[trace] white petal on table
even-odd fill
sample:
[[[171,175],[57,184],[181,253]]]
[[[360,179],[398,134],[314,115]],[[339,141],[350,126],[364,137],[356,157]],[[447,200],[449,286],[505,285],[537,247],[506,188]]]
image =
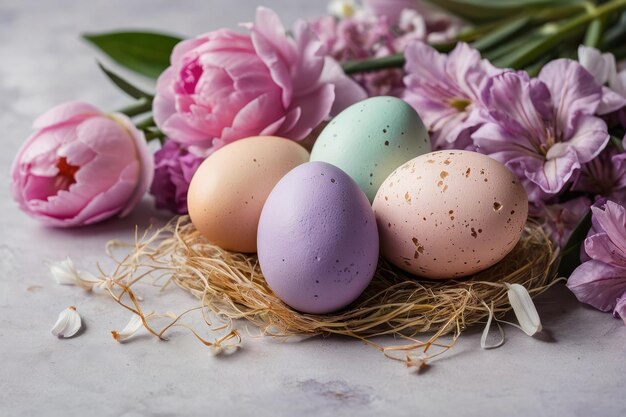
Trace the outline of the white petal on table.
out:
[[[75,267],[71,258],[67,257],[65,260],[53,263],[50,267],[51,273],[57,283],[61,285],[77,285],[78,279],[78,272]]]
[[[143,328],[143,323],[141,317],[134,313],[128,324],[119,332],[115,331],[114,329],[111,333],[114,339],[119,342],[123,342],[129,339],[135,335],[139,330]]]
[[[94,284],[98,282],[98,279],[90,273],[77,270],[71,258],[67,257],[65,260],[54,263],[50,265],[50,271],[56,282],[61,285],[71,285],[78,286],[87,290],[91,290]]]
[[[508,289],[508,298],[519,323],[519,326],[527,335],[532,336],[542,330],[541,322],[535,306],[526,288],[519,284],[506,284]]]
[[[79,314],[74,306],[71,306],[61,312],[55,324],[51,330],[51,333],[55,336],[62,338],[69,338],[73,336],[81,329],[82,325],[82,320]]]

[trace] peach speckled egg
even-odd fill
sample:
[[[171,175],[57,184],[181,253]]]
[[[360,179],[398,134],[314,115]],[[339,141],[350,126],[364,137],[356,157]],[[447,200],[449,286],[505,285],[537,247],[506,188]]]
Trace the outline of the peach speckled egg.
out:
[[[188,190],[188,210],[192,223],[208,240],[224,249],[247,253],[256,252],[257,228],[263,205],[274,186],[288,171],[309,160],[309,153],[294,141],[278,137],[265,136],[241,139],[220,149],[207,158],[200,166],[193,177]]]
[[[381,253],[386,259],[406,271],[429,278],[444,279],[469,275],[492,266],[509,253],[520,239],[527,218],[528,204],[526,192],[514,174],[500,163],[482,154],[466,151],[451,150],[429,153],[413,159],[398,168],[384,181],[376,195],[373,206],[377,221],[381,243]]]

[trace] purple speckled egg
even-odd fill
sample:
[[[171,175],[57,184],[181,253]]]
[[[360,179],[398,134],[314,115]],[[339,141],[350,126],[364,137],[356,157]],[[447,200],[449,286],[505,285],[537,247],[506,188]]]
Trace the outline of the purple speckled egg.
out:
[[[339,168],[324,162],[309,162],[296,167],[280,180],[267,198],[260,217],[257,238],[258,257],[262,271],[268,284],[278,297],[296,310],[308,313],[321,314],[336,311],[348,305],[360,295],[370,282],[374,274],[379,254],[379,239],[375,218],[368,199],[352,178]]]

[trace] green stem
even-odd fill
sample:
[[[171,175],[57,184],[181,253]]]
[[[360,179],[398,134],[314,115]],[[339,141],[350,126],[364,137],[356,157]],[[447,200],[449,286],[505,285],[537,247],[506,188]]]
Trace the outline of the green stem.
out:
[[[589,27],[588,34],[588,42],[597,44],[602,36],[602,28],[593,27],[601,24],[596,22],[626,9],[626,0],[611,0],[599,6],[595,6],[591,3],[579,3],[563,9],[545,10],[539,12],[532,18],[541,20],[545,19],[549,22],[537,29],[537,39],[532,44],[525,48],[519,48],[504,56],[496,64],[503,67],[522,68],[535,63],[557,46],[573,36],[584,32],[585,26]],[[404,67],[405,59],[401,53],[387,57],[347,62],[342,65],[346,74],[350,74]],[[573,12],[581,9],[585,11],[561,25],[556,26],[553,19],[564,16],[571,16]],[[470,30],[461,35],[469,40],[476,34]],[[435,49],[444,50],[449,49],[450,45],[435,45]],[[483,28],[476,30],[480,34]]]
[[[144,130],[144,134],[145,138],[148,142],[152,140],[157,139],[162,143],[164,142],[165,137],[166,137],[164,133],[159,130],[155,129],[156,130]]]
[[[603,19],[594,19],[589,25],[585,37],[583,44],[586,46],[591,47],[597,48],[602,38],[603,33],[604,29],[604,23]]]
[[[143,130],[156,126],[155,122],[152,116],[149,117],[141,121],[136,123],[135,125],[138,129]]]
[[[546,55],[545,57],[533,64],[529,66],[524,68],[524,69],[528,74],[531,77],[537,77],[542,67],[546,64],[553,58],[555,58],[551,55]]]
[[[124,114],[129,117],[132,117],[149,112],[152,108],[152,100],[147,98],[142,98],[132,105],[125,107],[121,109],[117,110],[117,112]]]
[[[534,63],[551,50],[564,42],[565,40],[583,32],[584,28],[591,22],[615,12],[626,8],[626,0],[612,0],[596,8],[588,8],[586,13],[582,14],[555,28],[553,23],[549,23],[538,29],[538,33],[544,33],[545,37],[538,40],[533,44],[528,47],[518,50],[498,61],[494,63],[500,67],[521,68]]]
[[[405,63],[405,59],[403,54],[397,54],[384,57],[358,61],[348,61],[342,65],[343,69],[346,74],[352,74],[392,68],[399,68],[403,67]]]
[[[576,3],[569,6],[562,6],[554,8],[541,9],[532,11],[523,11],[510,17],[497,21],[487,23],[477,26],[467,28],[458,35],[457,40],[464,42],[472,42],[480,39],[493,31],[508,25],[512,22],[523,19],[528,19],[532,24],[537,24],[556,21],[568,18],[586,11],[590,8],[590,4],[586,3]]]
[[[571,5],[567,6],[563,6],[554,8],[550,8],[538,11],[533,17],[537,22],[544,22],[555,21],[563,19],[569,18],[582,12],[587,12],[591,8],[596,6],[591,2],[582,2],[580,3],[575,3]]]

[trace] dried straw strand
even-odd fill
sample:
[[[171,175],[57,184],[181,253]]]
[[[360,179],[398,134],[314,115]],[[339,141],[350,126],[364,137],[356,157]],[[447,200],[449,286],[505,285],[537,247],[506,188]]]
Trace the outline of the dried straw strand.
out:
[[[112,249],[126,248],[130,252],[117,262],[116,270],[106,277],[122,292],[109,291],[117,302],[142,317],[144,326],[153,334],[162,339],[164,331],[158,332],[150,328],[132,291],[132,286],[148,277],[166,278],[163,289],[171,282],[201,300],[202,310],[208,309],[228,321],[224,327],[229,329],[232,320],[246,319],[259,328],[262,334],[280,338],[305,337],[336,334],[357,338],[379,349],[389,358],[404,361],[407,365],[422,369],[428,359],[439,355],[451,348],[462,331],[472,325],[486,320],[491,310],[496,318],[502,318],[510,309],[505,283],[524,285],[533,297],[543,292],[555,282],[557,253],[540,226],[529,220],[518,244],[506,258],[492,267],[468,278],[446,281],[419,280],[381,259],[372,282],[359,299],[342,311],[326,315],[314,315],[297,312],[286,305],[273,294],[263,278],[256,256],[229,252],[207,242],[192,225],[187,215],[173,220],[161,229],[136,237],[134,245],[109,241],[108,252],[113,256]],[[383,335],[400,336],[409,344],[381,347],[371,339]],[[425,343],[414,338],[419,333],[434,333]],[[449,344],[436,343],[445,334],[453,334]],[[441,350],[434,354],[427,353],[432,345]],[[206,342],[193,330],[194,335],[210,346],[216,343]],[[130,299],[131,305],[123,303],[124,295]],[[419,357],[413,355],[416,350],[422,351]],[[233,332],[229,338],[240,338]],[[397,357],[397,352],[404,353],[404,357]],[[177,324],[178,318],[171,325]]]

